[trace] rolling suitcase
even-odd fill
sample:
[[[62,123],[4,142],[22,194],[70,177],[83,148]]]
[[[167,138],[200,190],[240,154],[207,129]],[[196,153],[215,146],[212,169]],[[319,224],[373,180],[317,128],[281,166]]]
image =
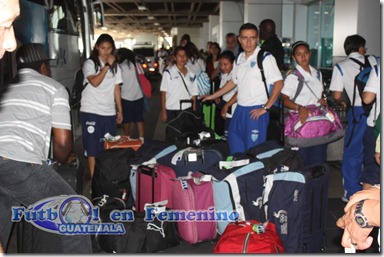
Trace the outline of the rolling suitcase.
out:
[[[136,193],[135,210],[138,212],[143,212],[145,204],[150,204],[156,202],[160,202],[165,200],[169,200],[165,207],[169,208],[173,208],[171,195],[172,193],[172,186],[173,180],[176,176],[173,169],[164,165],[158,164],[152,165],[140,165],[137,170],[136,177]]]
[[[178,221],[177,226],[180,237],[187,242],[191,244],[195,244],[203,241],[212,240],[217,236],[216,222],[211,220],[198,220],[199,215],[197,212],[202,211],[201,217],[204,218],[204,216],[209,217],[209,212],[214,213],[214,208],[213,191],[211,179],[210,177],[207,182],[203,180],[203,175],[198,172],[186,178],[182,178],[174,181],[172,193],[173,201],[173,209],[182,212],[188,213],[192,211],[196,213],[195,217],[197,220],[192,220]],[[190,215],[186,215],[187,218]]]
[[[77,194],[82,194],[83,185],[84,165],[77,156],[76,162],[68,164],[54,163],[52,166],[57,173],[74,189]]]
[[[266,218],[271,222],[274,223],[282,241],[286,253],[318,253],[324,251],[326,242],[325,235],[326,218],[327,214],[328,193],[329,179],[330,175],[328,165],[313,165],[302,168],[300,171],[288,171],[271,174],[265,176],[265,187],[263,197],[263,206]]]

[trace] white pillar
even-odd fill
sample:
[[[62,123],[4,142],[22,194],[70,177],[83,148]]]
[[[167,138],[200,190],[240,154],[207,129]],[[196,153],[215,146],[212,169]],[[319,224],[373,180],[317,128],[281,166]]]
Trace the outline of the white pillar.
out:
[[[244,4],[240,2],[222,1],[220,3],[220,27],[219,40],[218,42],[223,51],[225,47],[225,35],[231,32],[237,35],[240,27],[244,22]]]
[[[276,33],[279,38],[283,34],[281,33],[282,29],[282,19],[283,13],[282,9],[283,5],[282,4],[282,0],[244,0],[244,23],[252,23],[258,27],[261,21],[265,19],[271,19],[275,22],[276,26]]]
[[[219,15],[209,15],[209,29],[210,33],[209,37],[209,41],[218,42],[219,34],[219,30],[220,22]]]

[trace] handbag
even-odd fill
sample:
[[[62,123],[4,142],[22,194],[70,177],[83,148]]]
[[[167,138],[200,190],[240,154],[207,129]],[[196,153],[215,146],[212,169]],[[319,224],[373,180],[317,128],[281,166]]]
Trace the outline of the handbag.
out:
[[[143,143],[142,140],[138,139],[130,139],[128,136],[120,135],[119,136],[112,139],[105,139],[104,142],[104,149],[123,148],[131,148],[135,151],[136,151],[141,147]]]
[[[292,111],[288,112],[288,116],[285,120],[284,137],[285,135],[285,145],[288,147],[309,147],[333,142],[338,140],[344,136],[344,130],[338,116],[334,110],[327,106],[320,106],[310,105],[305,107],[310,113],[306,121],[302,124],[300,121],[300,116],[299,112],[294,112]]]
[[[199,68],[200,66],[201,71],[197,77],[198,93],[199,97],[201,95],[209,95],[211,91],[211,81],[208,75],[201,67],[199,63],[198,62]]]
[[[138,81],[140,85],[140,87],[145,97],[151,97],[152,87],[150,82],[146,77],[145,75],[140,68],[137,67],[137,63],[136,65],[136,69],[135,70]]]
[[[247,221],[232,222],[228,224],[224,232],[218,241],[214,249],[214,253],[284,253],[284,249],[281,241],[274,224],[269,222],[263,223],[265,224],[252,220]]]
[[[138,69],[142,70],[136,65],[135,73],[140,86],[140,88],[143,94],[143,110],[147,112],[150,112],[150,107],[149,98],[151,95],[151,89],[152,89],[151,85],[149,81],[141,71],[139,74]]]

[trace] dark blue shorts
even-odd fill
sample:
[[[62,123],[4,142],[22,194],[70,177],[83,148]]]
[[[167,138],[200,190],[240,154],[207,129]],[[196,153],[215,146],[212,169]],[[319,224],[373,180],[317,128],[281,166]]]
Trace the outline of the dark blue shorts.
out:
[[[116,134],[116,115],[110,116],[103,116],[95,114],[90,113],[80,112],[80,116],[82,127],[82,133],[83,143],[85,151],[85,156],[97,156],[100,152],[104,150],[103,142],[99,140],[101,140],[107,132],[113,136],[117,135]]]
[[[144,121],[143,116],[144,108],[143,110],[144,98],[140,98],[140,99],[132,101],[122,99],[123,119],[123,123],[136,122],[142,122]]]

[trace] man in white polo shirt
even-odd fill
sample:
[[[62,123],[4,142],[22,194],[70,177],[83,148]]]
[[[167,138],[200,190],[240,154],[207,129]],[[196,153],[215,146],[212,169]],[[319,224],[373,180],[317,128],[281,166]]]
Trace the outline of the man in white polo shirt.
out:
[[[230,148],[230,153],[242,152],[250,148],[266,141],[267,129],[269,121],[269,110],[277,99],[283,86],[283,79],[274,57],[268,51],[264,54],[262,63],[267,84],[269,85],[273,84],[273,89],[268,98],[262,78],[260,70],[257,64],[257,56],[261,48],[257,46],[258,38],[258,29],[254,24],[246,23],[241,26],[239,32],[239,41],[243,49],[234,63],[232,79],[222,88],[213,94],[205,97],[203,101],[212,100],[223,95],[237,86],[237,107],[233,116],[228,132],[228,141]]]

